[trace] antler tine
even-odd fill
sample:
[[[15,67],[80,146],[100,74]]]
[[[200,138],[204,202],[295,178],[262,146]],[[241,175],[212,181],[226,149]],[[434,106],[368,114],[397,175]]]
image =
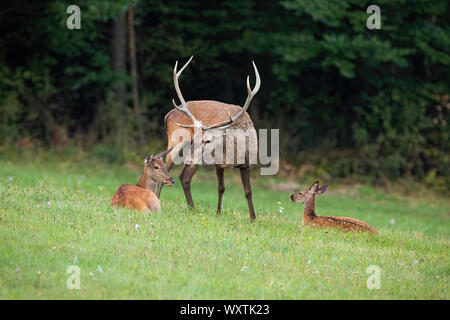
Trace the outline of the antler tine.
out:
[[[204,128],[206,130],[214,128],[224,129],[227,128],[244,114],[248,108],[250,104],[252,99],[256,94],[259,91],[261,82],[258,70],[253,60],[252,62],[255,74],[256,80],[255,86],[253,90],[251,89],[250,84],[249,76],[247,76],[247,87],[248,95],[244,105],[240,111],[239,113],[232,117],[230,117],[226,120],[216,124],[208,126]]]
[[[184,70],[189,64],[192,61],[193,57],[192,55],[191,57],[187,62],[180,70],[181,71],[177,71],[178,61],[176,61],[175,66],[173,72],[173,77],[175,89],[178,97],[181,103],[182,107],[177,106],[174,100],[172,101],[175,108],[180,111],[184,113],[193,121],[193,125],[187,125],[176,123],[179,125],[183,127],[203,127],[202,123],[196,119],[193,115],[189,110],[181,92],[178,81],[178,79]]]
[[[172,149],[175,147],[171,147],[171,148],[167,150],[162,152],[159,154],[153,157],[156,158],[162,158],[172,151]]]

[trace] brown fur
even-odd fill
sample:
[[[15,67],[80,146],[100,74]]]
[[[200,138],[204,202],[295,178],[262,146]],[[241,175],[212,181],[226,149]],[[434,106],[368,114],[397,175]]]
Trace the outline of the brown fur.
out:
[[[111,206],[124,207],[141,211],[147,210],[160,212],[160,201],[153,190],[157,182],[161,182],[169,185],[173,184],[173,180],[170,176],[164,163],[160,158],[152,158],[146,157],[145,164],[142,175],[137,185],[123,184],[117,189],[112,199]]]
[[[198,101],[192,101],[186,102],[188,108],[195,118],[202,122],[203,125],[208,126],[225,120],[237,114],[241,110],[240,106],[220,102],[211,100],[202,100]],[[166,128],[168,140],[168,144],[167,149],[174,147],[181,142],[181,137],[177,140],[173,140],[172,133],[176,130],[186,130],[187,136],[191,138],[194,134],[194,128],[184,128],[176,124],[192,125],[192,120],[184,113],[174,108],[166,114],[164,121]],[[256,132],[253,123],[246,111],[240,118],[236,120],[230,128],[243,130]],[[171,153],[166,156],[166,166],[170,169],[172,162],[172,157]],[[248,147],[257,149],[257,145]],[[172,153],[175,154],[176,150]]]
[[[315,201],[316,195],[326,192],[327,186],[318,189],[319,183],[317,180],[310,188],[301,191],[296,194],[291,194],[291,200],[295,202],[304,202],[304,210],[302,220],[302,224],[306,226],[316,227],[320,228],[329,227],[341,229],[345,231],[366,231],[374,233],[378,233],[375,229],[365,222],[355,219],[347,217],[319,216],[315,213]]]
[[[160,202],[153,191],[148,189],[142,188],[135,185],[123,184],[118,188],[113,197],[111,202],[111,206],[124,207],[131,209],[135,209],[141,211],[147,210],[160,212]]]

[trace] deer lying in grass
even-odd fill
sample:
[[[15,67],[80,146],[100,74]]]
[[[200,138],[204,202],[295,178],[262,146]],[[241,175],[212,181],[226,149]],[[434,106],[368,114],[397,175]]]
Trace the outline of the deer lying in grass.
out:
[[[315,200],[316,196],[325,193],[328,187],[328,185],[319,188],[319,181],[315,181],[311,187],[290,196],[291,200],[298,203],[304,203],[304,210],[302,220],[303,225],[322,228],[327,227],[339,228],[345,231],[368,231],[374,233],[378,233],[373,227],[362,221],[356,219],[345,217],[321,216],[317,216],[315,212]]]
[[[111,206],[124,207],[141,211],[147,210],[160,212],[160,201],[153,191],[158,182],[168,185],[174,185],[174,179],[169,174],[165,164],[161,159],[173,149],[170,149],[156,156],[150,155],[144,158],[144,167],[142,175],[137,185],[123,184],[118,188],[113,197],[111,202]]]

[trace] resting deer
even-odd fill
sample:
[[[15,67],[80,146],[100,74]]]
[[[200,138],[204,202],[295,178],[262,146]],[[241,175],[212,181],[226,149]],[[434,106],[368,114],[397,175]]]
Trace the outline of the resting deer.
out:
[[[378,233],[375,229],[366,223],[356,219],[345,217],[321,216],[317,216],[315,212],[315,201],[316,195],[320,195],[326,192],[328,185],[319,188],[319,181],[315,181],[311,187],[290,196],[291,200],[300,203],[304,203],[304,210],[302,220],[303,225],[315,227],[330,227],[339,228],[348,231],[368,231],[374,233]]]
[[[248,205],[251,220],[255,219],[250,181],[249,154],[257,154],[258,145],[255,128],[247,112],[246,112],[254,95],[258,92],[261,83],[258,71],[253,61],[253,66],[256,78],[256,83],[254,89],[250,89],[249,78],[247,76],[247,87],[248,95],[243,107],[211,100],[191,101],[185,102],[178,83],[179,76],[191,61],[193,57],[177,72],[178,60],[176,63],[173,72],[174,87],[182,106],[177,106],[173,100],[174,108],[166,115],[164,120],[168,138],[168,149],[176,147],[173,152],[166,157],[166,165],[169,171],[173,163],[173,154],[177,154],[181,147],[179,136],[172,134],[178,130],[185,130],[188,143],[193,144],[199,136],[202,142],[200,148],[210,147],[231,138],[226,129],[240,129],[246,140],[245,146],[241,150],[245,155],[245,163],[239,163],[236,159],[222,163],[214,162],[218,183],[218,200],[217,213],[221,213],[222,205],[222,197],[225,190],[224,177],[224,168],[230,166],[239,167],[242,181]],[[185,164],[183,170],[179,176],[188,205],[192,208],[194,207],[190,187],[191,180],[199,165],[192,162]],[[159,198],[163,184],[159,182],[157,194]],[[222,150],[226,153],[226,146],[224,142]]]
[[[173,149],[170,149],[156,156],[150,155],[145,157],[144,162],[144,167],[142,175],[137,185],[123,184],[118,188],[113,197],[111,202],[111,206],[124,207],[141,211],[147,210],[160,212],[160,201],[153,191],[158,182],[168,185],[174,185],[174,179],[169,174],[165,164],[161,159]]]

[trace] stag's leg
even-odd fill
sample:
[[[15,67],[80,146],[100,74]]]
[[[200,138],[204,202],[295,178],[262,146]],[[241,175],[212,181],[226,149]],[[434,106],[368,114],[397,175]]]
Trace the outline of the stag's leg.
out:
[[[165,161],[168,172],[170,170],[173,164],[170,154],[166,156],[166,161]],[[160,194],[162,189],[164,185],[164,183],[158,182],[157,185],[157,190],[156,195],[158,199],[160,198]]]
[[[216,166],[216,172],[218,180],[218,201],[217,214],[219,214],[221,213],[222,205],[222,197],[225,190],[224,175],[224,168],[219,166]]]
[[[194,204],[192,198],[190,187],[190,182],[198,167],[197,165],[185,165],[182,171],[179,176],[182,185],[186,200],[188,204],[191,208],[194,208]]]
[[[240,170],[242,183],[244,187],[245,194],[248,204],[250,216],[250,220],[252,221],[256,218],[253,206],[252,198],[252,194],[250,182],[250,168],[251,167],[248,166],[244,167],[240,167]]]

